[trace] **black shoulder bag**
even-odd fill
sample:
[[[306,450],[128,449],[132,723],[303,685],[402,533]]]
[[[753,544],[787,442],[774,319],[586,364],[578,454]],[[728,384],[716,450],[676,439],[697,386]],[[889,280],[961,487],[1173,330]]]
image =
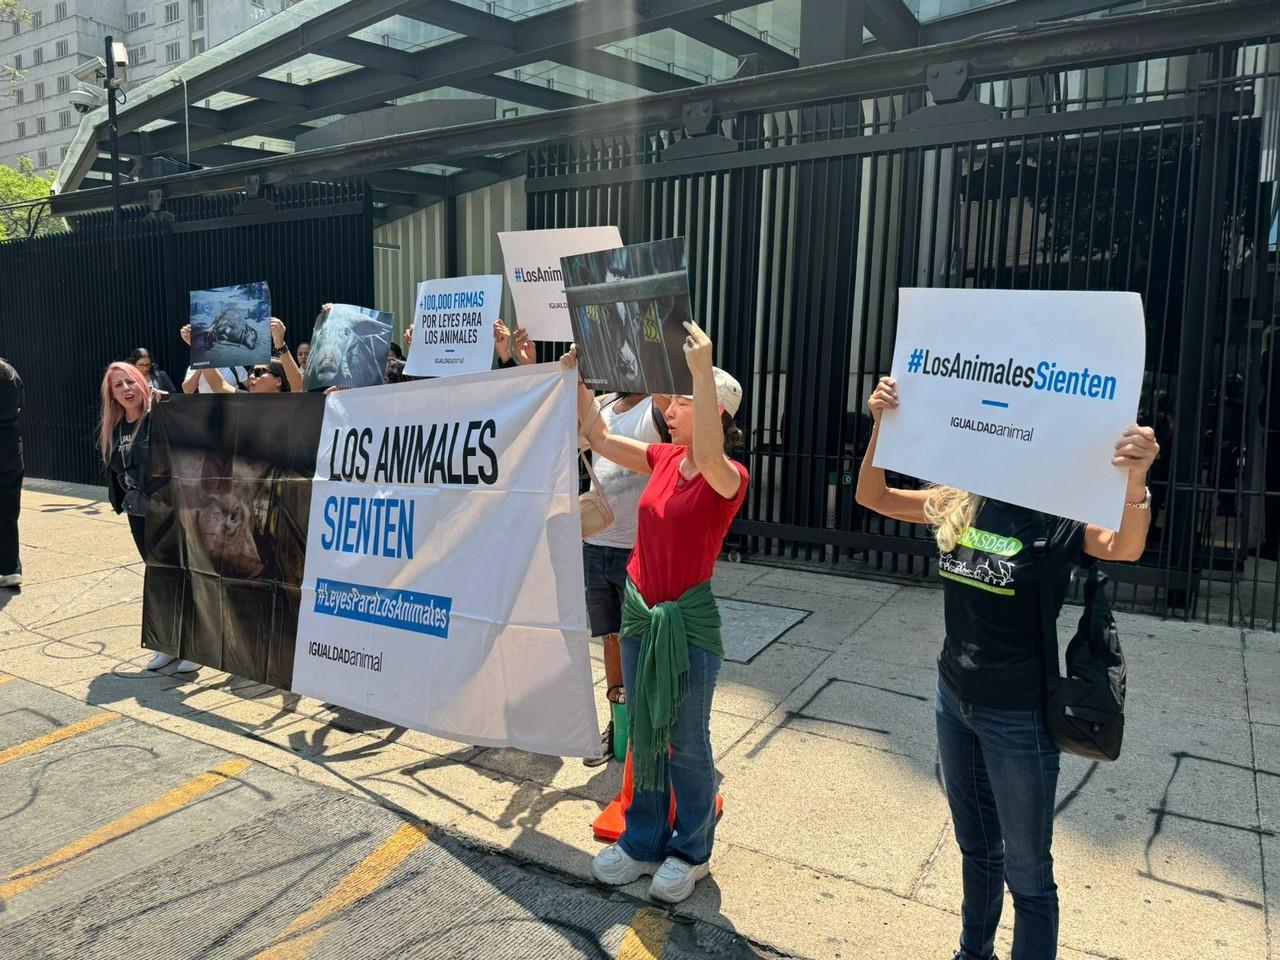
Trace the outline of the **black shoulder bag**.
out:
[[[1082,565],[1084,572],[1084,606],[1075,634],[1067,647],[1065,676],[1059,673],[1057,626],[1048,566],[1043,560],[1047,552],[1047,539],[1042,534],[1033,542],[1042,624],[1046,689],[1046,721],[1051,738],[1061,750],[1097,761],[1115,761],[1120,755],[1123,740],[1126,685],[1126,665],[1116,626],[1104,589],[1107,579],[1092,558]]]

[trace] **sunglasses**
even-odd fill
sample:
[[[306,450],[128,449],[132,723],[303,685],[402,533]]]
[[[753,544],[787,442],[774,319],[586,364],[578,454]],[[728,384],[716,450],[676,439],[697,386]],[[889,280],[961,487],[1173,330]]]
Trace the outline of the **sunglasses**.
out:
[[[255,367],[250,371],[249,376],[251,378],[259,378],[271,375],[271,370],[267,367]]]

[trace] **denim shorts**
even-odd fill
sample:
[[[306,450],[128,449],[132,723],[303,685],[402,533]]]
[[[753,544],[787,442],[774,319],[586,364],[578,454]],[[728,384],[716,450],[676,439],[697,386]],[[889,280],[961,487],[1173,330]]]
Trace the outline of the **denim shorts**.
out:
[[[627,566],[631,554],[630,550],[606,546],[583,543],[583,554],[587,610],[592,637],[602,637],[618,633],[621,626],[621,614],[627,579]]]

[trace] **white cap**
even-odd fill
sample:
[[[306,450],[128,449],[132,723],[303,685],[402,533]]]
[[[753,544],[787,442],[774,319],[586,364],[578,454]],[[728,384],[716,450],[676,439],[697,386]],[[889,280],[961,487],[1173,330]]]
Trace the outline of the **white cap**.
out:
[[[718,405],[722,408],[732,417],[736,416],[741,403],[742,395],[742,389],[739,383],[732,375],[717,367],[713,367]]]

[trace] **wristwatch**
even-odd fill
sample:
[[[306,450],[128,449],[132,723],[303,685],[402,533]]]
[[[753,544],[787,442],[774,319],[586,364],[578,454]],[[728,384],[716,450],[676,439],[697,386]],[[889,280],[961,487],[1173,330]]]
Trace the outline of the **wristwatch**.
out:
[[[1152,495],[1148,486],[1145,490],[1145,498],[1140,501],[1125,501],[1124,507],[1137,510],[1149,510],[1152,502]]]

